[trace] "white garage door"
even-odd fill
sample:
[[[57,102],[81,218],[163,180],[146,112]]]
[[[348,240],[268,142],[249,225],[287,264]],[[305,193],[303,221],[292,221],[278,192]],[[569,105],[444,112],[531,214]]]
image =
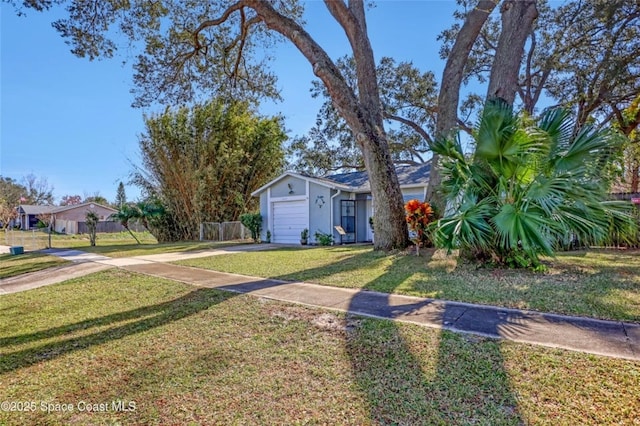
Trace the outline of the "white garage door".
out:
[[[307,204],[304,199],[299,201],[285,201],[273,203],[273,222],[272,241],[275,243],[299,244],[301,231],[307,227],[308,217]]]

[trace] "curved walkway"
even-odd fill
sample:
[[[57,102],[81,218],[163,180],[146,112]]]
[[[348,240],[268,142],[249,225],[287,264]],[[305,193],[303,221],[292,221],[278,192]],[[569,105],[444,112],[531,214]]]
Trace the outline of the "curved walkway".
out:
[[[193,285],[247,294],[293,303],[347,312],[353,314],[411,323],[453,331],[602,355],[640,361],[640,324],[542,313],[482,305],[478,305],[354,289],[339,288],[299,282],[290,282],[231,274],[165,263],[182,259],[232,253],[247,250],[266,249],[244,245],[244,249],[232,248],[202,252],[172,253],[115,259],[73,250],[51,250],[46,252],[77,262],[56,271],[48,270],[45,274],[49,280],[46,284],[33,274],[27,274],[32,285],[11,286],[11,279],[0,280],[0,294],[11,289],[18,291],[67,280],[70,272],[82,275],[93,273],[92,269],[118,267],[135,272],[168,279]]]

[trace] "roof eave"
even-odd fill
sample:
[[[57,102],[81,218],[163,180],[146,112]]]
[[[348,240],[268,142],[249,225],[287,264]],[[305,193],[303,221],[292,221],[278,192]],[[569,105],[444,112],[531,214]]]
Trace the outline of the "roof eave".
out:
[[[286,172],[251,193],[251,196],[255,197],[268,188],[273,185],[287,177],[293,177],[301,179],[307,181],[312,182],[325,187],[336,190],[346,190],[346,187],[339,185],[333,184],[333,185],[316,178],[299,174],[294,172]]]

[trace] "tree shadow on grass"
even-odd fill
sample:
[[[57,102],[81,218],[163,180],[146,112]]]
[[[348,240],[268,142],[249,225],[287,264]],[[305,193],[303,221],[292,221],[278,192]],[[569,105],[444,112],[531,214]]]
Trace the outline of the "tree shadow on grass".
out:
[[[460,318],[467,309],[454,304],[438,303],[430,299],[397,301],[392,294],[380,294],[380,290],[392,293],[416,272],[411,266],[414,259],[407,256],[396,257],[382,275],[367,284],[350,299],[349,306],[346,347],[357,387],[365,397],[371,421],[375,424],[493,424],[523,424],[518,411],[516,399],[511,390],[498,340],[459,334],[447,331],[437,332],[402,326],[395,322],[362,317],[400,318],[411,321],[413,315],[431,315],[430,319],[444,327]],[[388,258],[365,252],[344,259],[329,266],[308,269],[301,273],[282,275],[277,279],[313,281],[347,272],[353,264],[364,269]],[[517,326],[517,319],[505,317],[483,327],[485,333],[497,335]],[[429,252],[420,259],[427,263],[434,252]]]
[[[559,273],[547,274],[524,270],[513,270],[497,268],[476,269],[473,265],[452,265],[434,255],[435,251],[430,249],[421,252],[419,257],[408,255],[396,255],[380,276],[367,283],[361,288],[390,293],[399,292],[417,295],[436,295],[440,299],[452,300],[518,307],[524,306],[534,310],[569,315],[593,316],[604,319],[638,322],[638,311],[632,299],[639,293],[636,277],[640,276],[640,262],[626,261],[639,256],[640,252],[623,253],[603,251],[603,254],[617,257],[603,260],[586,260],[588,267],[571,261],[574,252],[560,253],[554,267]],[[349,255],[353,248],[339,246],[329,250],[345,250],[343,258],[328,265],[280,275],[273,278],[291,281],[323,282],[327,285],[342,287],[339,281],[343,276],[346,280],[353,269],[365,274],[371,269],[381,271],[380,264],[390,258],[386,254],[369,251],[363,251]],[[361,276],[343,287],[356,287],[359,281],[367,281]],[[295,256],[296,249],[281,249],[291,251],[291,255]],[[577,252],[579,257],[584,252]]]
[[[340,276],[351,273],[355,270],[365,271],[379,267],[380,263],[385,262],[389,257],[388,253],[374,251],[368,250],[353,254],[353,247],[343,246],[337,246],[328,248],[318,248],[335,252],[344,251],[345,255],[340,259],[329,264],[290,273],[275,276],[272,278],[288,281],[301,281],[318,283],[327,278],[334,276]],[[396,276],[400,280],[406,278],[407,269],[411,269],[407,264],[414,260],[407,256],[399,256],[385,274],[375,281],[379,286],[375,288],[369,286],[368,288],[378,291],[385,291],[388,287],[390,293],[396,286]],[[291,256],[295,256],[299,249],[292,248],[290,249],[279,249],[283,251],[291,251]]]
[[[86,335],[59,340],[36,347],[20,350],[3,355],[0,361],[0,374],[12,371],[56,358],[63,355],[147,331],[190,316],[230,299],[236,294],[210,289],[198,289],[176,299],[153,305],[140,308],[50,329],[40,332],[13,337],[3,338],[0,343],[3,347],[57,337],[81,330],[112,325],[112,327]],[[122,325],[116,325],[123,321],[130,321]]]
[[[366,398],[371,421],[378,424],[493,424],[523,424],[518,412],[516,399],[510,388],[508,375],[504,369],[499,341],[447,332],[432,333],[410,327],[404,328],[395,322],[359,318],[350,313],[349,318],[352,325],[348,330],[346,347],[357,385]],[[390,317],[404,316],[429,305],[430,301],[405,305],[391,304],[388,295],[386,306],[377,306],[381,313],[386,310]],[[371,297],[366,288],[378,288],[377,282],[371,282],[351,299],[349,310],[359,312]],[[457,306],[446,305],[438,315],[443,326],[449,319],[463,315]],[[496,324],[496,333],[503,324]]]

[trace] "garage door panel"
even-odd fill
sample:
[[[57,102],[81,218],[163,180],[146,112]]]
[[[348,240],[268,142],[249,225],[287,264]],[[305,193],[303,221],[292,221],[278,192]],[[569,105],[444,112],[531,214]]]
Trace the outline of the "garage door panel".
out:
[[[301,231],[307,227],[308,219],[307,203],[305,199],[298,201],[290,201],[274,202],[272,212],[273,221],[272,240],[275,243],[288,243],[292,244],[299,243]]]

